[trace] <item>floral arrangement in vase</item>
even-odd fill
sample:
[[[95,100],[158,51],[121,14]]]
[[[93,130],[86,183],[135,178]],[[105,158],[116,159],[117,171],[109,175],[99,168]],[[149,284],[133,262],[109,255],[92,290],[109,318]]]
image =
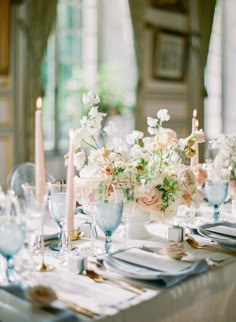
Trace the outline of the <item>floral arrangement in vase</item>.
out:
[[[102,121],[106,114],[99,112],[98,105],[99,101],[99,97],[90,92],[83,95],[83,102],[90,105],[89,113],[80,120],[81,126],[75,130],[73,139],[75,150],[74,164],[78,174],[75,178],[75,185],[82,178],[91,178],[91,181],[97,180],[101,182],[105,182],[108,187],[114,185],[130,184],[135,186],[135,199],[137,208],[150,213],[153,219],[160,219],[175,215],[178,205],[183,204],[188,206],[193,203],[197,205],[202,196],[201,190],[198,187],[199,181],[204,177],[201,172],[193,170],[190,166],[185,164],[195,153],[193,146],[197,143],[204,142],[205,138],[203,131],[199,130],[190,134],[187,138],[178,139],[175,131],[169,128],[164,127],[163,123],[168,121],[170,117],[166,109],[159,110],[156,118],[147,117],[147,123],[149,136],[144,136],[143,132],[135,130],[127,136],[126,141],[119,139],[119,133],[114,124],[110,121],[108,125],[102,128]],[[113,137],[113,141],[109,140],[109,146],[102,144],[99,140],[99,134],[103,137]],[[107,189],[108,193],[113,189]]]

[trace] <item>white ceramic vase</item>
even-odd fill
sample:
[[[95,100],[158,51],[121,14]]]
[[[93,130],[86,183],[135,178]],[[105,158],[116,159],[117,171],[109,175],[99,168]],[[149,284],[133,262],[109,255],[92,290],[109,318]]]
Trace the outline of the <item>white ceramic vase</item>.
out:
[[[134,214],[128,217],[128,230],[128,238],[131,239],[143,239],[147,238],[151,236],[151,234],[146,227],[146,223],[150,220],[150,214],[147,212],[139,211],[138,213],[137,210]]]

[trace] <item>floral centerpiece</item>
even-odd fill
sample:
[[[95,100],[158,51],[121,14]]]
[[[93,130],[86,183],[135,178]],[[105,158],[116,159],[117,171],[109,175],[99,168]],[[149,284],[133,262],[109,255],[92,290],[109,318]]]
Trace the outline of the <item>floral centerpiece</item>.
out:
[[[129,134],[125,142],[119,138],[119,133],[112,122],[102,128],[102,121],[106,114],[98,111],[99,97],[90,92],[83,95],[83,102],[90,105],[90,110],[87,116],[85,116],[80,120],[81,126],[74,132],[75,160],[75,167],[79,174],[75,178],[75,185],[82,178],[88,178],[95,179],[106,182],[108,186],[116,185],[122,183],[129,183],[136,187],[135,200],[138,208],[151,213],[153,219],[164,218],[175,215],[178,204],[184,204],[188,206],[193,202],[197,204],[201,197],[201,192],[198,188],[198,180],[202,178],[202,174],[194,171],[190,166],[185,164],[193,156],[195,152],[193,148],[195,143],[200,143],[204,141],[204,134],[202,130],[197,131],[193,133],[188,137],[183,139],[178,139],[176,133],[171,129],[163,127],[163,123],[169,120],[170,117],[166,109],[159,110],[156,118],[147,117],[147,123],[149,136],[144,136],[144,133],[136,130]],[[99,142],[99,133],[104,137],[109,136],[114,138],[109,145],[101,145]],[[113,189],[107,189],[108,193]]]

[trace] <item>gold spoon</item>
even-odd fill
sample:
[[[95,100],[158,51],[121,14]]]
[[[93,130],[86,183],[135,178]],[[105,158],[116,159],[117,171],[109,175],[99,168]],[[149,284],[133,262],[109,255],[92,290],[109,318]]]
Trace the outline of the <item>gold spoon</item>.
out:
[[[90,278],[96,282],[101,283],[108,283],[113,285],[121,287],[121,288],[134,293],[138,295],[142,294],[146,291],[145,290],[135,285],[133,285],[127,282],[119,280],[110,280],[104,277],[96,272],[92,270],[87,269],[83,272],[85,272],[86,276]]]
[[[192,248],[199,249],[205,249],[211,251],[224,253],[236,256],[236,251],[229,249],[227,249],[220,245],[209,245],[200,243],[190,238],[187,238],[186,241]]]

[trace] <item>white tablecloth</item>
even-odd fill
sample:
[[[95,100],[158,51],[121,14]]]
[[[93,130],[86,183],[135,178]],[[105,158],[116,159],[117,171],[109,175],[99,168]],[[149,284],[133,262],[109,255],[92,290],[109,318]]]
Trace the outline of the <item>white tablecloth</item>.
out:
[[[211,268],[206,272],[197,276],[189,278],[173,287],[166,289],[162,289],[155,286],[155,283],[146,283],[136,282],[145,288],[147,292],[129,299],[129,294],[117,294],[117,296],[127,296],[127,300],[119,305],[114,306],[112,311],[106,310],[109,315],[97,317],[100,321],[129,322],[185,322],[189,321],[193,322],[197,321],[206,322],[231,322],[236,321],[236,280],[235,276],[236,268],[236,262],[234,256],[221,263],[217,267]],[[45,322],[52,321],[54,316],[42,310],[32,310],[30,303],[18,298],[4,291],[0,291],[0,320],[4,322],[17,322],[38,321]],[[87,294],[80,293],[80,300],[84,299],[84,303],[88,303],[94,300],[94,298],[89,299],[89,292],[94,293],[89,288],[94,281],[86,281],[84,276],[76,275],[72,275],[63,268],[62,271],[55,270],[54,275],[54,283],[58,282],[58,288],[63,284],[68,283],[67,290],[71,288],[71,293],[75,293],[75,284],[79,291],[80,280],[84,286]],[[134,240],[130,241],[130,245],[140,244],[145,244],[148,246],[161,246],[167,231],[167,225],[155,224],[148,224],[148,228],[152,232],[152,236],[146,240],[140,241]],[[113,235],[113,243],[115,248],[119,248],[122,240],[122,233],[121,228]],[[187,249],[192,255],[201,258],[210,254],[203,250],[193,250],[186,244]],[[94,290],[98,291],[98,297],[105,293],[107,286],[100,284],[96,284]],[[47,284],[50,280],[48,273],[42,273],[38,280]],[[197,214],[209,215],[209,208],[202,207]],[[236,220],[230,214],[227,208],[223,214],[227,219]],[[113,294],[111,289],[107,289],[111,294],[111,301],[118,290],[114,289]],[[45,259],[51,263],[55,263],[55,259],[51,256]],[[102,247],[103,241],[100,239],[96,242]],[[208,220],[201,217],[196,217],[204,222]],[[77,242],[80,246],[81,241]]]

